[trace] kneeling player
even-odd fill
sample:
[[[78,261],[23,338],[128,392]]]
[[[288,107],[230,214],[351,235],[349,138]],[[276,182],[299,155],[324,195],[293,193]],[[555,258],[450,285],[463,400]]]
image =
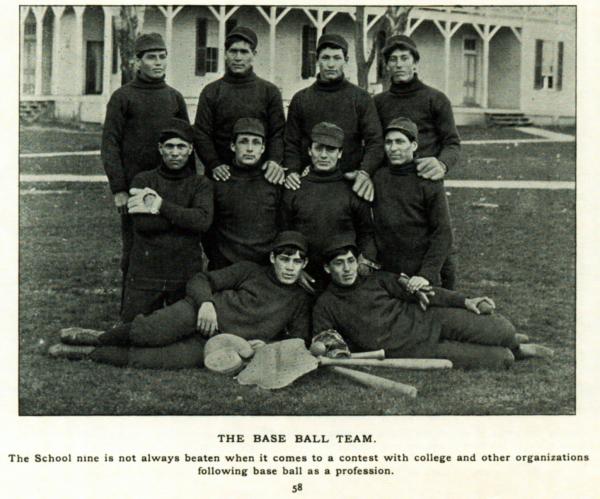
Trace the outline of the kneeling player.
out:
[[[493,309],[493,302],[486,298],[468,298],[460,293],[436,287],[431,288],[434,294],[426,297],[419,291],[422,302],[403,285],[399,282],[398,275],[383,271],[376,272],[366,277],[358,276],[358,250],[351,237],[340,236],[331,241],[326,253],[325,271],[331,275],[331,282],[327,289],[318,299],[313,311],[313,320],[315,334],[330,329],[336,330],[355,347],[362,350],[384,349],[388,357],[420,357],[449,358],[458,367],[487,366],[501,364],[509,366],[515,358],[543,357],[552,355],[552,350],[539,345],[525,344],[526,336],[515,333],[515,328],[505,317],[496,313],[489,315],[482,314],[478,308],[483,300]]]
[[[310,333],[310,295],[296,283],[307,262],[307,242],[300,232],[287,231],[277,235],[270,257],[271,265],[262,267],[250,262],[241,262],[220,270],[197,274],[187,283],[186,298],[146,316],[138,315],[133,321],[106,331],[96,331],[77,328],[64,329],[61,333],[62,343],[52,346],[49,351],[50,356],[76,360],[88,358],[95,361],[120,366],[173,369],[202,366],[205,339],[219,333],[229,333],[243,338],[267,341],[289,337],[297,337],[307,340]]]

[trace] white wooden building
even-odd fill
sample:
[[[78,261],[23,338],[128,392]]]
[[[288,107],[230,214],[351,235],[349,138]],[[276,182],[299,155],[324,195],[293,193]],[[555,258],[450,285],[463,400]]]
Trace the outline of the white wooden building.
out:
[[[516,7],[430,7],[412,8],[408,31],[417,43],[421,56],[419,75],[423,81],[446,92],[453,104],[458,124],[480,123],[488,111],[521,111],[537,123],[571,123],[575,121],[576,7]],[[169,49],[168,83],[183,93],[189,106],[190,116],[194,116],[198,96],[203,86],[223,74],[223,46],[226,32],[236,24],[250,26],[257,32],[259,43],[254,71],[278,85],[287,103],[296,91],[312,83],[315,72],[315,42],[324,31],[342,34],[350,43],[347,77],[355,82],[354,29],[355,7],[284,6],[137,6],[142,32],[160,32]],[[44,103],[58,119],[102,122],[108,97],[122,83],[114,35],[114,22],[119,6],[21,6],[20,33],[20,85],[22,106]],[[379,45],[383,43],[383,33],[375,31],[376,21],[386,12],[384,7],[368,6],[367,40],[377,37]],[[385,74],[382,60],[376,60],[370,71],[370,92],[381,91]]]

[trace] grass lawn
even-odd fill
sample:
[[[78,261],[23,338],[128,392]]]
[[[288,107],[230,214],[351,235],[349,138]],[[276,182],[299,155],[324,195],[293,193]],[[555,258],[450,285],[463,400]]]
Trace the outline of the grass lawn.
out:
[[[419,395],[415,401],[372,393],[332,373],[317,370],[284,389],[271,391],[237,385],[237,381],[199,369],[168,372],[117,368],[86,362],[52,360],[44,354],[48,346],[58,341],[58,329],[73,325],[105,329],[116,321],[119,295],[119,226],[106,185],[87,183],[23,184],[20,205],[20,411],[21,415],[114,414],[274,414],[309,415],[362,414],[575,414],[575,191],[448,189],[460,260],[459,287],[467,292],[494,296],[500,312],[508,316],[522,332],[556,350],[554,360],[518,362],[510,371],[403,372],[378,369],[377,373],[418,387]],[[555,179],[574,179],[573,144],[549,144],[539,150],[532,144],[518,146],[523,154],[511,156],[504,146],[472,146],[464,152],[472,162],[483,162],[490,157],[507,159],[502,178]],[[38,162],[35,171],[29,159],[22,161],[22,172],[59,173],[99,173],[99,161],[93,170],[76,171],[81,158],[65,157],[51,167]],[[461,168],[461,178],[489,178],[467,164],[469,175]],[[478,200],[499,205],[494,209],[473,207]],[[31,151],[50,150],[36,147],[35,137],[29,138]],[[560,153],[560,162],[552,163],[550,159]],[[547,153],[546,160],[533,161]]]

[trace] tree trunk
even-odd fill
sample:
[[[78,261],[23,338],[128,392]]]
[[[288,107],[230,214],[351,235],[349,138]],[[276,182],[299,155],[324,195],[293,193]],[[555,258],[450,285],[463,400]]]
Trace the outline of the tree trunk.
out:
[[[377,51],[377,41],[376,36],[373,36],[373,41],[371,45],[368,57],[365,57],[365,47],[367,43],[366,31],[365,27],[368,22],[364,6],[357,6],[355,12],[356,19],[354,24],[355,42],[355,54],[357,69],[357,75],[358,85],[363,89],[368,90],[368,83],[369,71],[375,58]],[[379,22],[372,28],[376,33]]]
[[[134,51],[135,41],[138,35],[138,17],[134,6],[127,5],[120,7],[119,17],[115,25],[117,44],[121,61],[121,83],[124,84],[132,80],[135,75],[135,55]]]

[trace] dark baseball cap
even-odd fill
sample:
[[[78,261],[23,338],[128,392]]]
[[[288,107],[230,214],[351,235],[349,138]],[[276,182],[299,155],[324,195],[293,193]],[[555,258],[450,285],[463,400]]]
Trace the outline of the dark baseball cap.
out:
[[[164,41],[162,37],[159,33],[148,33],[140,35],[136,40],[134,47],[134,51],[137,57],[145,52],[155,50],[166,50],[166,46]]]
[[[265,129],[262,121],[256,118],[245,117],[237,120],[235,124],[233,129],[232,136],[234,138],[238,135],[244,133],[255,135],[265,138]]]
[[[314,143],[319,143],[342,149],[344,140],[344,132],[341,128],[334,124],[326,122],[320,122],[313,127],[311,133],[311,141]]]
[[[237,26],[228,33],[226,37],[225,42],[226,47],[230,46],[234,39],[241,39],[247,42],[251,45],[252,50],[256,49],[258,42],[257,36],[255,32],[251,29],[247,27],[243,26]]]
[[[171,118],[165,126],[160,132],[159,142],[163,143],[173,137],[177,137],[189,143],[193,143],[193,130],[191,126],[187,121],[176,118]]]
[[[347,54],[348,50],[348,44],[346,40],[340,35],[336,34],[323,34],[319,39],[317,43],[316,52],[318,53],[322,46],[326,45],[330,45],[339,48],[343,50],[344,54]]]
[[[307,241],[305,237],[302,233],[295,231],[281,231],[276,237],[272,245],[272,250],[283,247],[288,246],[296,247],[303,252],[307,253],[308,249],[308,245]]]
[[[354,234],[350,233],[340,233],[331,237],[323,250],[322,255],[324,262],[328,263],[344,249],[352,249],[357,256],[359,252]]]
[[[387,61],[390,55],[393,50],[398,49],[402,49],[409,50],[412,54],[415,62],[418,62],[420,58],[416,43],[408,36],[404,35],[393,35],[387,39],[384,47],[382,52],[385,60]]]
[[[385,134],[392,130],[396,130],[400,131],[406,135],[410,139],[415,142],[418,142],[418,129],[415,123],[411,120],[405,117],[398,117],[391,121],[385,128]]]

